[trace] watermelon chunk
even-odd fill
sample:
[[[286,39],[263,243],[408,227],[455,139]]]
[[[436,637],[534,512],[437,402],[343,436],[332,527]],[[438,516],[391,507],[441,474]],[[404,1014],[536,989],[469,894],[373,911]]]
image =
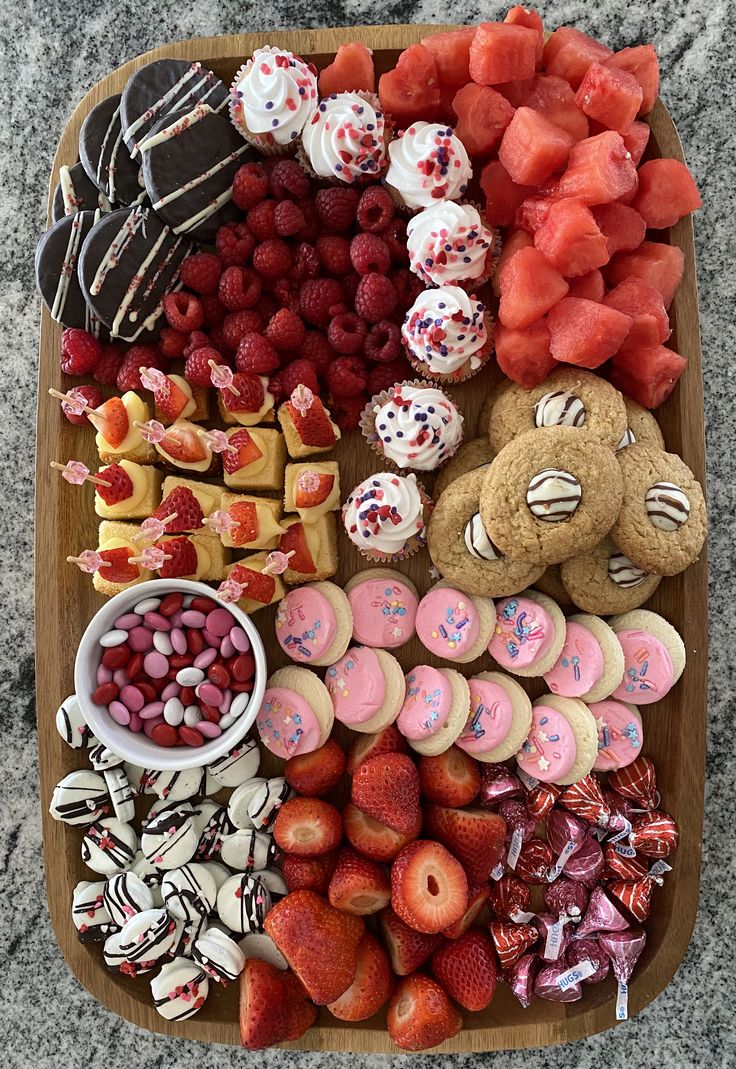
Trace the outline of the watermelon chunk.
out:
[[[470,45],[475,34],[475,27],[471,26],[443,33],[432,34],[422,39],[421,44],[434,55],[441,90],[446,91],[452,96],[459,89],[470,81],[469,64]]]
[[[560,196],[577,199],[589,205],[610,203],[637,189],[637,172],[620,135],[612,130],[583,140],[573,145],[570,151],[568,165],[560,181]]]
[[[575,142],[569,133],[551,122],[541,114],[527,107],[517,108],[504,134],[499,150],[499,158],[513,180],[522,185],[537,185],[564,166]]]
[[[623,347],[642,347],[655,346],[667,340],[671,333],[669,319],[660,292],[648,283],[637,277],[631,277],[626,279],[611,290],[603,299],[604,304],[632,317],[632,325]]]
[[[674,225],[679,219],[702,206],[702,199],[690,171],[683,162],[667,158],[653,159],[642,165],[639,170],[639,186],[632,205],[641,215],[649,228],[660,229]]]
[[[509,101],[514,108],[520,107],[526,103],[527,98],[534,87],[537,78],[533,77],[532,78],[515,80],[500,84],[496,84],[494,88]]]
[[[533,245],[533,239],[525,230],[513,230],[505,239],[493,274],[492,285],[493,291],[497,298],[500,296],[500,275],[505,265],[517,251],[521,248],[529,247]]]
[[[525,26],[494,22],[481,22],[478,27],[470,47],[470,77],[479,84],[492,85],[534,77],[537,59],[537,33]]]
[[[630,251],[637,248],[645,238],[646,225],[640,214],[632,208],[623,204],[614,202],[609,204],[597,205],[592,208],[592,213],[599,228],[605,236],[608,246],[609,257],[613,257],[618,251]]]
[[[586,117],[577,106],[575,96],[569,84],[561,77],[546,74],[537,76],[533,87],[523,102],[528,107],[539,112],[556,125],[564,129],[577,141],[588,137],[589,125]]]
[[[684,253],[676,246],[645,240],[635,251],[618,253],[611,261],[608,270],[609,283],[614,286],[632,276],[640,278],[658,290],[662,296],[665,307],[669,308],[684,272]]]
[[[516,328],[527,327],[547,313],[568,291],[568,284],[560,273],[548,263],[543,255],[533,247],[520,248],[506,263],[500,277],[500,294],[499,318],[505,326]]]
[[[575,98],[578,105],[585,114],[599,122],[607,128],[623,134],[629,131],[635,120],[641,106],[642,92],[640,84],[633,75],[623,70],[614,69],[594,62],[588,69],[578,90]]]
[[[396,67],[380,77],[378,91],[382,107],[394,120],[399,128],[414,121],[434,121],[440,114],[440,88],[436,61],[431,52],[422,45],[418,44],[405,49],[399,56]]]
[[[534,236],[534,245],[556,269],[567,278],[581,276],[607,263],[609,259],[607,242],[597,225],[592,213],[589,208],[575,200],[553,201]]]
[[[524,230],[533,235],[546,219],[552,205],[558,203],[557,198],[543,197],[532,197],[524,200],[517,210],[514,221],[516,227]]]
[[[507,327],[500,323],[496,324],[495,339],[495,349],[498,366],[505,375],[525,388],[530,389],[543,382],[557,365],[550,352],[550,337],[546,319],[541,319],[524,328],[516,329]]]
[[[339,47],[333,62],[323,69],[318,76],[319,95],[325,97],[331,94],[359,90],[375,92],[375,74],[372,50],[362,43],[350,42]]]
[[[547,74],[557,75],[565,79],[574,90],[578,88],[591,64],[595,62],[602,63],[614,54],[611,49],[573,27],[560,27],[551,34],[544,47],[543,56],[544,69]]]
[[[639,83],[643,93],[640,114],[648,114],[654,106],[659,92],[659,64],[655,49],[650,43],[637,46],[625,48],[615,53],[604,61],[605,65],[612,68],[625,71],[633,75]]]
[[[586,274],[569,280],[569,296],[584,298],[593,301],[599,302],[604,299],[605,291],[605,284],[603,276],[599,269],[595,269]]]
[[[649,125],[645,122],[639,121],[635,121],[628,132],[623,135],[624,144],[631,155],[633,164],[638,167],[648,143],[651,131]]]
[[[576,297],[564,297],[551,311],[548,317],[551,354],[558,361],[592,369],[597,368],[619,350],[629,331],[631,324],[630,317],[619,311],[596,302]]]
[[[535,192],[534,187],[516,184],[512,179],[501,162],[496,159],[486,164],[480,175],[480,185],[486,199],[484,213],[489,223],[499,226],[509,226],[513,224],[516,211],[521,203]]]
[[[536,36],[536,65],[540,65],[542,60],[544,40],[544,29],[542,17],[535,10],[525,8],[519,4],[509,10],[504,19],[504,23],[514,25],[524,26],[534,31]]]
[[[611,372],[611,381],[614,386],[645,407],[651,409],[659,407],[672,393],[676,384],[686,367],[687,361],[674,351],[661,346],[643,348],[627,347],[615,356]]]
[[[453,98],[452,107],[457,117],[455,132],[471,156],[488,156],[498,145],[514,114],[514,109],[504,97],[489,86],[481,86],[474,82],[470,82],[459,90]]]

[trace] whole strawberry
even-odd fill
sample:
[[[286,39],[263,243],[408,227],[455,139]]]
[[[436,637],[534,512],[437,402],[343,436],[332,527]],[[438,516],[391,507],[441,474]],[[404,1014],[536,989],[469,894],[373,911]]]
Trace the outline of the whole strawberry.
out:
[[[433,975],[451,997],[468,1011],[481,1011],[491,1003],[496,987],[496,957],[493,944],[487,934],[479,930],[471,930],[456,941],[447,942],[434,953],[431,964]]]
[[[352,801],[365,813],[401,834],[410,834],[416,824],[420,806],[420,779],[414,762],[406,754],[389,753],[372,757],[357,768],[353,777],[351,792]]]

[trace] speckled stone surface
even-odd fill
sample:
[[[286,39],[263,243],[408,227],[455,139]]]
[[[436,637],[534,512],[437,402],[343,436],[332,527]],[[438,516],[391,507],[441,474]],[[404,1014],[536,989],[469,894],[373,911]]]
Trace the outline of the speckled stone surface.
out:
[[[56,140],[71,109],[86,89],[111,69],[136,54],[173,39],[266,27],[302,25],[348,25],[367,22],[473,21],[500,16],[503,8],[458,0],[445,9],[437,1],[377,0],[371,4],[340,0],[294,4],[280,0],[255,5],[232,0],[143,3],[139,0],[79,0],[78,4],[21,1],[3,6],[5,92],[0,121],[1,308],[0,405],[5,458],[0,468],[0,573],[3,589],[0,654],[0,707],[7,740],[1,759],[4,802],[0,811],[0,871],[5,876],[0,938],[4,999],[0,1016],[0,1033],[5,1065],[14,1068],[120,1069],[134,1065],[187,1069],[226,1063],[278,1067],[289,1064],[311,1069],[355,1063],[328,1054],[290,1055],[275,1050],[254,1056],[238,1050],[217,1050],[143,1033],[101,1008],[78,984],[59,955],[46,910],[36,778],[36,745],[33,695],[32,524],[36,341],[39,309],[33,286],[33,246],[44,224],[47,178]],[[569,0],[541,6],[549,25],[571,21],[616,48],[652,39],[662,63],[662,95],[674,116],[706,205],[696,223],[704,360],[709,475],[711,590],[710,726],[701,907],[692,944],[673,983],[640,1017],[600,1036],[567,1047],[493,1055],[494,1069],[612,1066],[723,1067],[736,1064],[736,1040],[733,1025],[733,918],[736,908],[733,833],[734,762],[729,747],[734,711],[733,567],[736,524],[734,398],[736,389],[733,206],[736,76],[732,3],[727,0],[599,0]],[[491,1059],[480,1055],[442,1058],[442,1065],[479,1065]],[[360,1061],[371,1069],[388,1064],[375,1056]]]

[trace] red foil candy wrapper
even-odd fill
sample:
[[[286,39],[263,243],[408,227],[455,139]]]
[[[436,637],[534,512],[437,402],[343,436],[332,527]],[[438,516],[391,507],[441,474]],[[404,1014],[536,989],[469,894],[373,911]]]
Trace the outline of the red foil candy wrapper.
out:
[[[623,768],[610,772],[608,776],[608,785],[612,790],[625,797],[633,800],[643,808],[652,809],[656,806],[658,798],[656,786],[656,774],[654,766],[650,758],[640,755],[630,764]]]
[[[561,976],[569,971],[569,967],[563,959],[551,964],[547,964],[542,967],[537,975],[534,985],[534,993],[546,1000],[561,1002],[570,1002],[579,1000],[582,996],[582,988],[579,982],[571,984],[563,990],[559,986],[558,981]]]
[[[629,923],[607,895],[600,885],[592,890],[586,912],[582,922],[577,929],[577,936],[581,937],[588,934],[612,931],[621,931],[629,928]]]
[[[641,929],[628,929],[630,930],[604,933],[599,936],[599,943],[611,960],[614,975],[619,982],[627,983],[644,948],[646,941],[646,933]]]
[[[637,881],[647,874],[647,865],[637,857],[627,857],[618,852],[614,843],[607,843],[604,848],[604,864],[603,879],[617,879],[627,881]]]
[[[588,837],[578,851],[570,857],[565,866],[564,873],[566,877],[582,884],[588,888],[593,888],[598,881],[603,870],[604,858],[601,846],[595,838]]]
[[[539,820],[544,818],[550,811],[562,792],[563,789],[553,784],[539,784],[538,786],[526,792],[525,802],[530,813]]]
[[[520,958],[522,954],[538,940],[539,934],[536,928],[528,924],[516,924],[499,920],[493,920],[489,926],[490,932],[502,969],[505,970]]]
[[[636,850],[648,857],[659,859],[668,857],[677,847],[679,836],[678,826],[670,815],[662,811],[653,811],[634,818],[629,844]]]
[[[566,809],[591,823],[606,827],[610,821],[611,812],[605,802],[600,784],[594,775],[590,774],[565,789],[559,799],[559,804]]]
[[[554,809],[547,815],[547,838],[550,845],[555,854],[559,855],[569,842],[575,843],[578,848],[582,846],[587,837],[588,829],[585,822],[571,813],[558,809]]]
[[[540,958],[535,954],[525,954],[510,966],[505,975],[505,979],[514,994],[525,1009],[530,1005],[533,997],[533,990],[534,982],[540,967]]]
[[[487,807],[494,806],[509,798],[522,795],[522,785],[519,779],[506,766],[499,764],[489,764],[483,767],[481,789],[479,799],[479,805]]]
[[[650,912],[651,902],[654,880],[648,876],[635,882],[629,882],[621,880],[614,881],[608,885],[607,889],[610,894],[620,902],[637,921],[642,922],[646,920]]]
[[[581,919],[589,902],[589,893],[586,887],[581,882],[575,882],[569,878],[562,876],[544,890],[543,896],[546,905],[551,912],[558,916],[563,913],[576,922]]]
[[[500,805],[498,812],[505,820],[507,825],[506,842],[509,843],[514,831],[518,829],[524,842],[528,841],[535,833],[537,821],[531,814],[522,801],[515,799],[505,799]]]
[[[519,912],[529,912],[531,896],[529,887],[524,881],[513,875],[507,874],[491,886],[489,900],[491,908],[498,917],[505,920],[514,920],[514,915]]]
[[[567,952],[567,958],[570,968],[588,960],[595,966],[596,970],[592,975],[584,979],[583,983],[593,984],[601,982],[606,978],[610,970],[610,959],[596,939],[585,938],[572,942]]]
[[[545,884],[547,880],[547,873],[554,863],[555,855],[548,843],[538,838],[534,838],[525,843],[521,850],[516,867],[516,874],[530,884]]]
[[[554,914],[546,912],[539,914],[534,922],[538,929],[540,937],[539,952],[543,960],[550,961],[562,960],[571,939],[573,928],[572,920],[563,924],[559,940],[559,946],[556,953],[552,952],[548,955],[546,951],[546,944],[550,928],[557,923],[559,918]]]

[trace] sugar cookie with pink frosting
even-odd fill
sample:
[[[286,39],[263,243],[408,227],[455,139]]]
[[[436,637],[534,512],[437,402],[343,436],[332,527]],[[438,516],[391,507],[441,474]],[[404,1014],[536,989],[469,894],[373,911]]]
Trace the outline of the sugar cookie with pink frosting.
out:
[[[469,678],[470,710],[465,726],[454,744],[479,761],[485,763],[504,762],[514,756],[528,735],[532,719],[532,708],[530,699],[519,683],[509,676],[494,672],[485,672]]]
[[[610,697],[637,705],[650,704],[660,700],[671,690],[682,674],[686,661],[685,645],[676,629],[662,617],[649,610],[639,609],[612,618],[610,624],[622,647],[625,661],[623,680]]]
[[[545,682],[552,693],[565,697],[576,697],[587,703],[598,702],[609,696],[620,685],[624,671],[624,659],[621,645],[612,629],[603,619],[587,614],[569,616],[566,622],[565,642],[556,663],[544,676]]]
[[[344,591],[334,583],[323,581],[292,588],[279,603],[275,619],[275,633],[280,646],[294,662],[319,666],[330,665],[344,654],[351,639],[353,624],[350,604]]]
[[[516,755],[517,765],[526,773],[539,781],[567,785],[577,782],[591,771],[598,755],[598,735],[596,721],[586,705],[578,699],[566,698],[547,693],[535,701],[532,707],[532,720],[529,732]]]
[[[443,580],[436,584],[421,600],[418,607],[416,621],[417,635],[422,643],[430,652],[443,659],[465,663],[472,661],[481,655],[488,645],[495,625],[495,612],[492,599],[475,597],[458,589],[449,582]]]
[[[363,646],[353,646],[334,664],[327,669],[325,683],[331,699],[336,719],[358,733],[373,733],[381,730],[394,722],[403,704],[406,688],[403,671],[397,660],[385,650]]]
[[[470,698],[468,682],[461,674],[450,668],[440,669],[425,665],[419,665],[406,673],[406,694],[397,721],[398,729],[407,739],[412,749],[425,756],[435,756],[441,754],[453,744],[462,731],[467,719]]]
[[[632,704],[609,699],[589,705],[589,709],[595,719],[598,732],[598,754],[594,766],[594,771],[612,771],[626,766],[632,763],[641,751],[643,743],[643,732],[641,716]]]
[[[417,589],[409,578],[396,571],[386,568],[371,568],[358,573],[349,580],[345,587],[353,617],[353,637],[360,644],[378,648],[391,649],[401,646],[415,635],[415,622],[419,599]]]
[[[262,743],[276,756],[285,759],[300,754],[309,753],[323,745],[329,737],[334,721],[334,714],[329,692],[317,675],[302,667],[291,666],[277,670],[269,679],[256,719],[256,726]]]
[[[516,595],[496,601],[496,624],[487,650],[501,668],[521,677],[540,677],[552,669],[562,651],[566,632],[564,615],[557,604],[550,598],[536,590],[527,589]]]

